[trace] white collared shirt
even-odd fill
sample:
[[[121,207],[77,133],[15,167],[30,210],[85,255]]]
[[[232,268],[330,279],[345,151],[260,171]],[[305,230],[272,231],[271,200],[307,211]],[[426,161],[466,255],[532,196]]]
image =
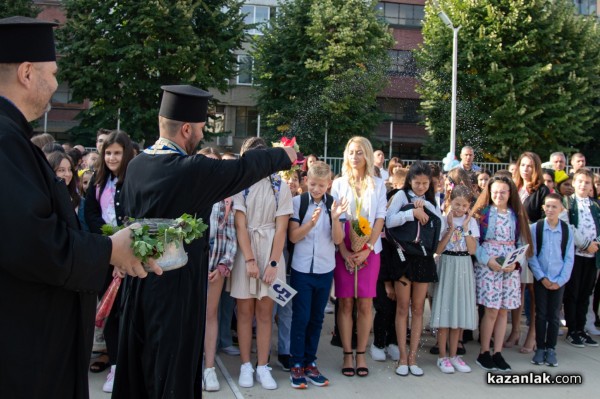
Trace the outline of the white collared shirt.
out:
[[[293,257],[291,267],[295,270],[302,273],[309,273],[322,274],[330,272],[335,268],[335,247],[332,235],[332,227],[329,220],[329,214],[326,208],[326,193],[317,204],[310,195],[307,210],[301,223],[299,219],[299,212],[301,200],[301,196],[299,195],[293,198],[293,214],[290,220],[302,224],[310,223],[313,213],[317,207],[321,209],[321,213],[316,225],[310,230],[305,237],[294,245]],[[343,214],[340,220],[344,219]],[[337,222],[332,220],[332,224]]]

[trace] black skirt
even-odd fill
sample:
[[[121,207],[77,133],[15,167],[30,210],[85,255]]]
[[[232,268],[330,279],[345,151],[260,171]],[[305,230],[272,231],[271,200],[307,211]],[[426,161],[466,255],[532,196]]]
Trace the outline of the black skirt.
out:
[[[423,256],[404,254],[405,262],[401,260],[394,245],[386,240],[382,240],[383,248],[381,255],[382,269],[385,267],[384,278],[379,278],[385,281],[399,281],[403,276],[412,282],[427,283],[431,283],[438,282],[438,274],[433,256]]]

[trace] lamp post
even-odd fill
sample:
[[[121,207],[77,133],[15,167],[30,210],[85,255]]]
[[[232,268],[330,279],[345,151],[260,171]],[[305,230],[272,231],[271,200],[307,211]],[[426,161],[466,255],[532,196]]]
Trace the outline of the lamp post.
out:
[[[452,87],[451,110],[451,120],[450,143],[450,152],[448,155],[449,160],[448,164],[451,164],[454,159],[456,143],[456,115],[457,93],[457,71],[458,63],[457,65],[458,51],[458,32],[461,28],[461,26],[455,27],[454,25],[448,16],[441,8],[436,0],[432,0],[438,10],[438,16],[447,27],[453,30],[453,49],[452,72]]]

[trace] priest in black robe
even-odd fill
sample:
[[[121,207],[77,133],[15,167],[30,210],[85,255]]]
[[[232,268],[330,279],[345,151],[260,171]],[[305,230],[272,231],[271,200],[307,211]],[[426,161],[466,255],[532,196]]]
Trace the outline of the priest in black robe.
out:
[[[190,259],[184,267],[166,272],[160,276],[149,275],[145,280],[134,278],[126,282],[126,299],[112,399],[188,399],[201,397],[202,385],[201,361],[203,349],[208,257],[208,230],[203,237],[184,247]],[[263,178],[279,170],[289,169],[296,155],[292,149],[276,148],[246,152],[241,159],[221,161],[193,154],[203,135],[202,130],[205,125],[209,93],[191,86],[165,86],[159,114],[160,140],[130,162],[121,195],[125,215],[134,218],[176,218],[186,213],[200,217],[208,224],[213,204],[246,188]]]
[[[1,227],[0,244],[0,399],[29,398],[84,399],[89,397],[87,372],[92,348],[96,295],[102,286],[110,262],[125,272],[138,275],[147,274],[133,254],[128,229],[110,238],[81,231],[65,183],[55,175],[41,150],[30,141],[33,131],[29,123],[43,115],[57,86],[53,28],[56,24],[23,17],[0,19],[0,168],[3,186],[0,191]]]

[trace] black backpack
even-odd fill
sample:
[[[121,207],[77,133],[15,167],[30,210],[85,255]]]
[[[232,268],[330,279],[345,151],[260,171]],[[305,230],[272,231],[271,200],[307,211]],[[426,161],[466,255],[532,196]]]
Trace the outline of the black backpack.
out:
[[[424,226],[417,220],[405,223],[400,226],[385,229],[386,237],[390,243],[395,246],[401,261],[406,261],[405,254],[420,256],[433,256],[438,246],[441,229],[441,219],[427,208],[423,208],[430,219]],[[399,211],[405,211],[414,209],[414,204],[410,203],[403,206]]]
[[[300,198],[299,219],[299,224],[301,225],[307,211],[309,203],[310,195],[308,192],[300,194]],[[325,205],[327,213],[329,218],[330,226],[332,225],[331,212],[331,208],[333,201],[333,196],[326,194],[325,197]],[[288,257],[288,263],[287,261],[288,268],[291,268],[292,261],[294,249],[295,244],[288,239],[287,241]]]
[[[561,250],[563,261],[566,254],[566,249],[569,237],[569,228],[567,224],[563,220],[559,220],[561,227]],[[543,218],[536,223],[536,255],[539,255],[541,252],[543,240],[544,220]]]

